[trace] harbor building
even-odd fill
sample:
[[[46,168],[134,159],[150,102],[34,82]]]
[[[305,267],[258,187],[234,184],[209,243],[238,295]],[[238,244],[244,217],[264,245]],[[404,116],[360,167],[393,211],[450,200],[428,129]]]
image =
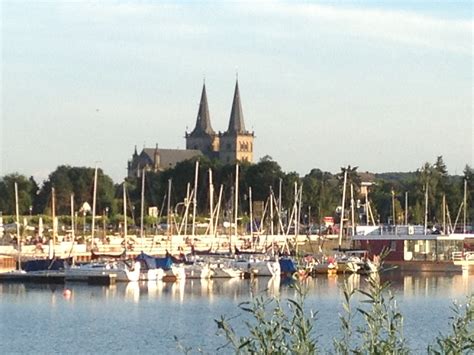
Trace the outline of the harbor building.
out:
[[[229,121],[227,130],[223,132],[217,132],[212,128],[205,82],[203,85],[200,102],[194,129],[190,132],[185,131],[186,149],[166,149],[158,148],[157,144],[155,148],[144,148],[139,155],[136,146],[131,160],[128,161],[128,177],[139,177],[142,170],[157,172],[172,168],[179,162],[203,155],[211,159],[217,159],[226,164],[234,164],[237,162],[253,162],[253,146],[255,137],[254,132],[247,131],[245,127],[244,118],[238,82],[238,79],[236,82]]]

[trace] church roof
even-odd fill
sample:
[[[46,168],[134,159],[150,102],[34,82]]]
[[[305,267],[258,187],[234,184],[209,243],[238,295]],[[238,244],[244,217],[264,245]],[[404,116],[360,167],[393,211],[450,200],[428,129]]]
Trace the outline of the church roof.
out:
[[[190,136],[214,135],[216,134],[211,125],[207,97],[205,84],[203,84],[202,94],[197,117],[196,121],[196,125],[194,129],[190,134]]]
[[[177,163],[186,160],[199,156],[203,155],[201,151],[192,149],[174,149],[148,148],[144,148],[141,155],[145,155],[147,159],[150,159],[151,164],[154,160],[155,152],[158,152],[160,159],[160,167],[165,169],[174,167]]]
[[[226,133],[229,134],[237,134],[248,133],[245,129],[244,118],[241,104],[239,88],[237,80],[236,82],[231,112],[228,129]]]

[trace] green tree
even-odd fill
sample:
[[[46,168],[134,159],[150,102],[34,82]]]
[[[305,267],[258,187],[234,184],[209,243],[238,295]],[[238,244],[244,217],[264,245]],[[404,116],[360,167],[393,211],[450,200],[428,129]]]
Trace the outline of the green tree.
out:
[[[279,181],[284,175],[278,163],[274,161],[269,156],[265,156],[256,164],[251,165],[248,169],[246,176],[247,181],[247,185],[252,187],[253,199],[256,201],[264,201],[268,198],[271,186],[276,193],[278,191]]]
[[[22,215],[29,213],[30,207],[33,207],[33,200],[36,193],[37,185],[32,176],[28,180],[28,178],[17,173],[7,175],[0,179],[0,210],[5,214],[9,214],[13,215],[16,213],[15,208],[15,193],[14,184],[17,183],[18,187],[18,195],[19,213]]]
[[[474,220],[474,169],[469,166],[470,165],[466,165],[464,171],[464,175],[463,177],[466,182],[466,186],[467,190],[466,189],[467,201],[467,223],[473,224]]]
[[[62,166],[59,166],[55,171],[50,174],[40,190],[37,199],[38,211],[47,214],[51,214],[51,204],[52,188],[55,188],[56,213],[66,215],[70,214],[70,196],[74,193],[74,202],[77,211],[83,203],[88,202],[92,207],[94,179],[94,168]],[[115,188],[112,180],[109,176],[105,175],[101,169],[98,169],[97,194],[96,202],[97,204],[96,213],[101,214],[107,207],[110,213],[114,214],[116,210],[115,195]]]

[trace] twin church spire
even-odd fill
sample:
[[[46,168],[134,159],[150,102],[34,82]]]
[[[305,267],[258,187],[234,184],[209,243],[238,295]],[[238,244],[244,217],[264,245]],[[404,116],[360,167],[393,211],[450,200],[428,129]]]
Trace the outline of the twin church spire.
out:
[[[254,136],[253,132],[246,131],[245,126],[238,82],[237,80],[235,86],[234,94],[229,122],[227,131],[216,133],[213,129],[211,124],[205,82],[203,85],[199,108],[194,129],[189,133],[186,132],[186,148],[200,150],[205,155],[212,159],[217,158],[225,163],[234,163],[237,161],[247,161],[251,162],[253,159],[253,140]]]
[[[239,88],[237,80],[236,82],[232,106],[230,118],[227,133],[246,133],[243,114],[241,103]]]
[[[209,110],[207,96],[205,82],[203,85],[200,103],[195,127],[193,131],[189,134],[195,136],[204,134],[215,135],[215,132],[211,126]]]

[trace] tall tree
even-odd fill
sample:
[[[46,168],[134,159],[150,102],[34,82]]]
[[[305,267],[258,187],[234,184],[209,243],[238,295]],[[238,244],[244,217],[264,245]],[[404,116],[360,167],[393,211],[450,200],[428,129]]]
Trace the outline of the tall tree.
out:
[[[38,204],[39,212],[51,214],[51,196],[53,186],[55,190],[56,206],[56,213],[67,215],[70,213],[70,196],[74,193],[74,200],[76,208],[79,209],[82,204],[86,202],[92,205],[93,196],[94,174],[94,168],[63,166],[59,166],[55,171],[50,174],[48,178],[44,183],[38,194]],[[112,180],[109,176],[105,175],[101,169],[98,170],[97,195],[97,207],[96,212],[99,214],[108,207],[110,213],[114,213],[116,209],[116,204],[114,200],[115,194],[115,188]]]
[[[17,173],[7,175],[0,179],[0,210],[4,214],[8,214],[12,215],[15,214],[15,195],[14,184],[17,183],[18,189],[19,210],[20,214],[28,214],[33,205],[33,200],[36,193],[37,185],[33,178],[28,178]]]

